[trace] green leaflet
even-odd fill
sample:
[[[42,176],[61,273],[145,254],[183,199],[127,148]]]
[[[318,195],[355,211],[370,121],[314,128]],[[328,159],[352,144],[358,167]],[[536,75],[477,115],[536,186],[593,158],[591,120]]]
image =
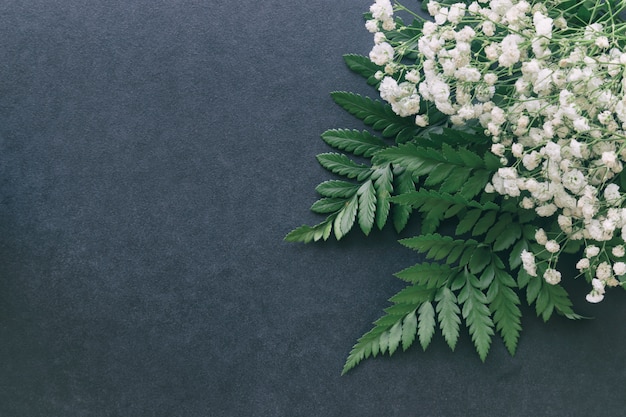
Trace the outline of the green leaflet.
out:
[[[445,339],[451,350],[454,350],[459,336],[459,329],[461,321],[460,316],[461,311],[457,304],[457,299],[453,292],[448,287],[443,287],[436,295],[435,300],[437,303],[436,311],[438,316],[439,326]]]
[[[487,297],[496,327],[501,335],[507,349],[512,356],[515,353],[521,329],[521,312],[519,308],[520,300],[514,290],[517,286],[515,281],[503,268],[495,268],[494,278],[487,291]]]
[[[436,322],[435,317],[435,311],[432,305],[429,301],[425,301],[419,308],[418,328],[418,332],[419,340],[423,350],[426,350],[431,341],[435,331]]]
[[[376,321],[374,328],[360,338],[350,352],[343,369],[342,375],[354,367],[364,359],[386,353],[393,354],[401,342],[404,351],[410,346],[415,337],[416,326],[415,319],[410,317],[421,304],[432,299],[434,291],[420,288],[413,286],[411,290],[405,289],[391,299],[396,305],[385,310],[387,314]],[[407,299],[411,301],[398,301]],[[410,292],[410,296],[406,295]]]
[[[380,70],[383,70],[384,68],[375,64],[367,57],[361,55],[351,54],[346,54],[343,58],[349,68],[353,71],[357,73],[367,79],[367,84],[374,86],[378,86],[379,82],[374,76],[375,73]]]
[[[463,304],[461,312],[469,329],[472,340],[481,360],[484,362],[489,351],[492,339],[494,324],[491,318],[491,314],[486,297],[477,284],[477,279],[466,270],[463,275],[465,281],[457,300]]]
[[[346,176],[351,179],[355,178],[359,181],[366,179],[371,173],[370,169],[367,165],[355,163],[346,156],[342,154],[334,153],[326,153],[317,155],[318,162],[326,169],[338,175]]]
[[[379,151],[386,148],[387,144],[382,140],[366,131],[362,131],[342,129],[332,129],[325,132],[321,135],[322,139],[329,145],[341,150],[352,153],[357,156],[370,157]]]
[[[374,129],[382,132],[383,137],[401,137],[405,140],[410,139],[418,130],[416,125],[408,118],[404,118],[397,115],[392,111],[391,106],[384,104],[377,100],[373,100],[367,97],[363,97],[358,94],[338,91],[330,94],[336,103]]]
[[[457,192],[467,199],[471,199],[480,193],[490,179],[493,171],[480,156],[462,147],[454,148],[442,143],[442,149],[420,146],[413,143],[407,143],[384,149],[373,156],[373,163],[389,163],[401,166],[412,173],[412,177],[425,177],[424,186],[431,187],[439,185],[439,192]]]

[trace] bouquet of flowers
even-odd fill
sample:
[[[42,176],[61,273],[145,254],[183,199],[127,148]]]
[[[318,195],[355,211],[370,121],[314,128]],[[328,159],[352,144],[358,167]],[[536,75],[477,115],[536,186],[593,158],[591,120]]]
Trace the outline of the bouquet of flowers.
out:
[[[342,152],[318,154],[320,165],[347,180],[332,179],[316,187],[321,197],[310,209],[328,216],[321,224],[296,228],[285,237],[289,241],[306,242],[341,238],[357,224],[365,235],[391,221],[400,232],[412,216],[421,221],[420,235],[399,241],[423,255],[424,261],[395,274],[408,286],[390,299],[392,304],[369,332],[360,338],[348,356],[344,373],[368,357],[408,348],[416,338],[425,350],[438,327],[450,348],[454,350],[464,320],[481,361],[486,359],[494,333],[500,334],[508,351],[514,355],[520,332],[520,297],[535,308],[537,315],[546,321],[555,313],[577,320],[562,280],[581,278],[590,283],[586,301],[599,303],[609,288],[626,286],[626,173],[622,172],[626,154],[626,25],[620,14],[626,9],[626,1],[527,0],[429,1],[422,4],[429,17],[389,0],[376,0],[366,15],[366,28],[375,40],[369,56],[345,55],[345,62],[379,91],[381,101],[346,92],[332,93],[334,101],[380,134],[346,129],[327,130],[322,136],[324,142]],[[565,273],[559,262],[565,254],[575,257],[573,272]],[[408,15],[412,23],[405,23],[398,15]]]

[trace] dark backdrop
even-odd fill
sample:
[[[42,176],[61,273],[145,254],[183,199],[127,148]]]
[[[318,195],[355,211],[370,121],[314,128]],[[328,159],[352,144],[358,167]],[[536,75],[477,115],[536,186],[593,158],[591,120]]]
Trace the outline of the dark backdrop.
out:
[[[395,243],[397,236],[388,229],[365,238],[355,233],[338,244],[306,245],[284,243],[281,238],[295,226],[322,220],[307,211],[316,198],[313,187],[329,177],[317,164],[314,155],[328,150],[318,135],[328,128],[363,127],[331,102],[329,91],[344,90],[375,94],[343,65],[342,53],[368,53],[372,40],[361,19],[371,0],[246,1],[190,0],[2,0],[0,10],[0,416],[620,416],[626,413],[625,327],[626,297],[614,290],[600,306],[586,305],[583,290],[573,288],[579,311],[597,318],[575,324],[557,317],[544,326],[527,307],[517,356],[511,358],[497,339],[485,364],[481,364],[466,334],[452,354],[439,335],[425,353],[417,345],[404,354],[367,361],[346,376],[339,376],[343,362],[355,340],[367,330],[402,283],[391,274],[416,262],[415,254]]]

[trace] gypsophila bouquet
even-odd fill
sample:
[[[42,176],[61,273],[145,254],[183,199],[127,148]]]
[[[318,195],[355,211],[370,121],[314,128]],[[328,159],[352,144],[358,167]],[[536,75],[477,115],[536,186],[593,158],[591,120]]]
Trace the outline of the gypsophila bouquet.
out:
[[[366,131],[335,129],[321,135],[330,146],[370,161],[360,164],[343,153],[318,154],[320,164],[335,174],[349,178],[326,181],[316,188],[322,197],[311,209],[329,216],[317,226],[303,226],[286,235],[289,241],[309,242],[343,237],[356,223],[367,236],[375,225],[381,229],[390,219],[400,232],[413,215],[421,220],[420,235],[399,242],[423,254],[425,261],[395,274],[410,285],[389,300],[394,303],[353,348],[344,367],[344,373],[367,357],[408,348],[417,337],[425,350],[438,326],[452,350],[457,343],[461,321],[465,321],[480,358],[484,361],[496,330],[512,355],[515,351],[520,333],[520,294],[545,321],[555,312],[572,319],[578,318],[561,281],[582,277],[589,283],[588,302],[601,302],[608,287],[623,287],[626,280],[626,174],[622,171],[626,155],[626,25],[620,15],[626,6],[623,1],[553,1],[482,0],[471,2],[426,2],[426,18],[399,3],[377,0],[366,15],[366,29],[373,34],[374,44],[368,56],[346,55],[347,64],[378,90],[382,102],[346,92],[333,92],[335,102],[381,133],[382,138]],[[559,262],[563,254],[575,255],[576,272],[564,273]],[[398,14],[410,16],[412,22],[406,25]]]

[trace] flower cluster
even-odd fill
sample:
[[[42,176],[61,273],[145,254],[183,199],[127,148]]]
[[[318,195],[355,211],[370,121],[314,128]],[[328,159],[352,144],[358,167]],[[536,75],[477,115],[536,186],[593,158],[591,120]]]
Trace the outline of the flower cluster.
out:
[[[562,275],[555,266],[563,249],[570,242],[583,241],[585,250],[575,267],[593,284],[586,300],[597,303],[603,299],[606,286],[620,286],[620,279],[626,280],[625,246],[626,236],[626,196],[620,186],[620,176],[626,156],[626,54],[618,42],[625,27],[610,21],[571,28],[558,10],[559,1],[531,2],[523,0],[479,0],[468,5],[461,3],[445,6],[430,0],[427,9],[433,20],[424,21],[419,39],[397,41],[389,40],[389,31],[396,29],[392,16],[394,10],[389,0],[377,0],[370,10],[372,17],[365,25],[374,35],[374,45],[369,58],[383,69],[377,73],[380,95],[398,115],[415,117],[417,126],[429,126],[428,103],[446,116],[452,126],[478,126],[492,141],[491,152],[500,158],[502,166],[487,185],[486,192],[518,199],[522,208],[535,211],[538,216],[553,220],[555,227],[547,231],[538,228],[535,239],[540,251],[522,253],[522,266],[530,276],[541,276],[550,284],[559,284]],[[418,58],[407,62],[409,53]]]

